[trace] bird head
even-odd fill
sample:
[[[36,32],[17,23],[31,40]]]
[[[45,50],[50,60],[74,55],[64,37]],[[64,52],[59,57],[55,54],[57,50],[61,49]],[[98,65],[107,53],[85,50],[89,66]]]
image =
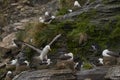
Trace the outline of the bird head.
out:
[[[49,16],[49,12],[46,11],[45,14],[45,16]]]
[[[8,76],[8,74],[12,74],[12,71],[8,71],[7,74]]]
[[[55,16],[51,16],[52,19],[55,19]]]
[[[52,64],[51,60],[52,59],[47,59],[47,65],[50,65],[51,62]]]
[[[104,59],[100,58],[98,59],[101,64],[103,64],[103,60]]]
[[[71,53],[66,54],[69,56],[73,56],[73,53],[69,52]]]
[[[23,62],[27,64],[27,66],[29,66],[29,62],[26,60]]]
[[[51,49],[49,45],[47,45],[46,47],[50,52],[51,50]]]

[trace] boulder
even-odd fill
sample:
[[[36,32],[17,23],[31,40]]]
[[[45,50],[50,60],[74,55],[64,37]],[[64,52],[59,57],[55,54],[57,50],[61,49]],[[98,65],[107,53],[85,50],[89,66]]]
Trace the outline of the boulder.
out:
[[[110,67],[98,67],[93,69],[81,71],[77,72],[76,76],[77,78],[77,80],[104,80],[104,76],[105,76],[109,68]]]
[[[111,67],[108,71],[105,77],[106,79],[113,80],[120,80],[120,66],[113,66],[115,67]]]
[[[56,70],[48,69],[43,69],[45,70],[30,71],[26,71],[21,73],[13,78],[13,80],[76,80],[75,77],[72,73],[72,71],[65,69],[67,70]]]

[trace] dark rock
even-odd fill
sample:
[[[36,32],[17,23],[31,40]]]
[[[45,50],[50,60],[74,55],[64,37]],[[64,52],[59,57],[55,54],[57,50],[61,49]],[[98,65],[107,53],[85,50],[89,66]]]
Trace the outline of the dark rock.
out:
[[[26,71],[21,73],[17,76],[12,79],[14,80],[76,80],[75,77],[70,70],[51,70],[45,69],[45,70],[31,71]]]
[[[106,79],[113,80],[120,80],[120,66],[113,66],[115,67],[111,67],[108,71],[105,77]]]
[[[95,80],[104,80],[104,76],[105,76],[109,68],[110,67],[98,67],[90,70],[80,71],[76,74],[77,80],[88,80],[86,79]]]

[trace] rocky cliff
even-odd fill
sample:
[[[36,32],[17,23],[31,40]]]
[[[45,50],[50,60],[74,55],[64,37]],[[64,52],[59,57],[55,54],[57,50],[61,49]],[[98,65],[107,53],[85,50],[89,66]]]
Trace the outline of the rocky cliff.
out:
[[[56,43],[52,45],[52,53],[47,55],[53,60],[51,61],[55,61],[60,52],[65,52],[69,51],[74,53],[76,55],[75,56],[79,57],[84,61],[86,66],[84,68],[90,69],[91,68],[90,59],[94,57],[100,57],[101,55],[102,50],[106,48],[110,48],[118,52],[120,51],[120,37],[120,0],[78,0],[81,4],[82,7],[78,8],[73,8],[72,6],[72,2],[76,0],[72,0],[69,1],[65,0],[33,0],[20,0],[22,1],[14,0],[13,1],[7,0],[0,0],[0,48],[0,65],[2,62],[2,55],[12,50],[12,54],[14,52],[12,40],[17,39],[22,40],[40,48],[45,46],[47,44],[52,40],[54,36],[60,33],[62,34],[62,36]],[[21,73],[12,80],[42,80],[40,79],[47,80],[58,80],[62,78],[64,80],[104,80],[105,78],[106,72],[107,74],[107,78],[109,78],[115,80],[110,75],[116,76],[115,75],[117,74],[111,74],[111,70],[115,70],[113,68],[109,70],[108,74],[107,72],[109,68],[110,67],[102,67],[98,68],[92,69],[91,70],[79,71],[75,74],[74,75],[71,71],[61,70],[50,70],[52,69],[44,70],[28,71]],[[39,21],[39,17],[45,15],[43,14],[47,11],[48,11],[53,15],[57,17],[49,24],[40,23]],[[27,56],[28,60],[31,60],[32,54],[35,53],[32,49],[27,48],[23,50]],[[98,45],[98,49],[96,51],[92,50],[91,49],[91,45],[94,44]],[[73,9],[73,13],[72,12],[68,12],[68,9]],[[4,73],[4,70],[0,70],[0,74]],[[119,75],[117,75],[118,80],[119,80]],[[102,75],[99,78],[98,75]],[[33,75],[31,77],[31,74],[35,74]]]

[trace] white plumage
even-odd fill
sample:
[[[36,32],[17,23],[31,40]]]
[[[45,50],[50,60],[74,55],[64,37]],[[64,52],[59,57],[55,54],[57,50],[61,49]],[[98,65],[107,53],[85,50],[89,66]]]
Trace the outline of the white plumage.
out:
[[[12,74],[12,72],[10,71],[8,71],[7,74]]]
[[[46,11],[45,14],[45,16],[49,16],[49,12]]]
[[[104,59],[100,58],[98,59],[101,64],[103,64],[103,60]]]
[[[72,61],[73,59],[73,53],[70,52],[70,53],[65,54],[65,56],[70,56],[72,58],[68,59],[68,61]]]
[[[15,60],[13,60],[11,61],[11,65],[16,65],[18,61],[16,58]]]
[[[67,10],[70,12],[72,12],[72,9]]]
[[[39,17],[39,22],[44,23],[44,19],[41,17]]]
[[[29,66],[29,62],[26,60],[23,62],[27,64],[27,66]]]
[[[55,16],[51,16],[51,19],[55,19]]]
[[[107,57],[111,57],[111,56],[107,54],[110,52],[112,52],[107,49],[105,49],[104,51],[103,49],[102,56]]]
[[[39,59],[43,61],[43,59],[45,59],[47,55],[47,53],[51,50],[49,45],[46,45],[43,49],[39,57],[41,58]]]
[[[82,7],[81,6],[78,1],[75,1],[74,4],[74,6],[78,7]]]

